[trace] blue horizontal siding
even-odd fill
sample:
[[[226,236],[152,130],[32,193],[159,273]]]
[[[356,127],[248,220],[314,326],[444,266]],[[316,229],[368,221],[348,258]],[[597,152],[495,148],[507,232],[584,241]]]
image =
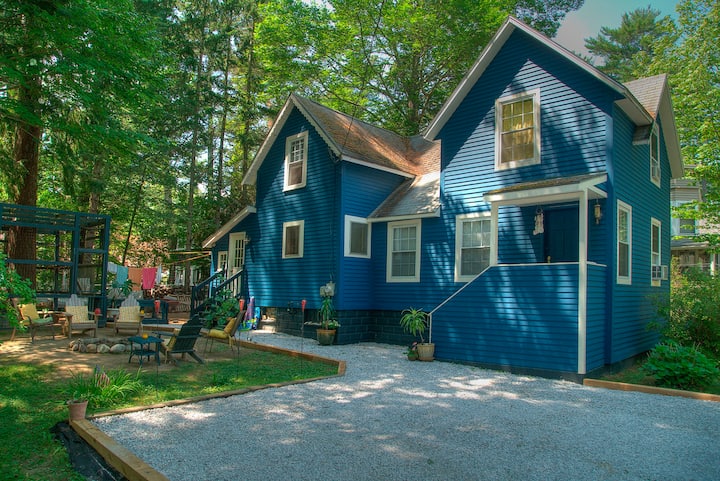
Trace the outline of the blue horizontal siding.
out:
[[[606,281],[607,269],[605,266],[588,264],[586,319],[586,367],[587,371],[602,367],[605,363],[605,332],[606,314],[605,310],[606,298]]]
[[[537,265],[497,266],[489,269],[433,314],[433,340],[438,358],[468,362],[573,372],[577,372],[577,286],[578,264],[539,264]]]

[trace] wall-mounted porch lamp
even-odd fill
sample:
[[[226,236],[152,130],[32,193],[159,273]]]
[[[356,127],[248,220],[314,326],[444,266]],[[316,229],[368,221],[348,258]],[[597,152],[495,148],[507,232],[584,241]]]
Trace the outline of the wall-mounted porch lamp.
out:
[[[595,223],[598,225],[603,215],[601,209],[601,207],[597,199],[596,202],[594,206],[594,215]]]
[[[536,235],[544,233],[544,214],[542,208],[538,206],[534,219],[534,226],[533,235]]]

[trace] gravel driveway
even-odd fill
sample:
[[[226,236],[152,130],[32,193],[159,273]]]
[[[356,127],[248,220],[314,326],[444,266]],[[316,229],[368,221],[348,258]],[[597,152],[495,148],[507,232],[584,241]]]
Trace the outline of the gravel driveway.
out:
[[[585,387],[568,382],[501,373],[457,364],[410,362],[404,358],[401,347],[369,343],[344,346],[318,346],[316,342],[284,335],[256,332],[254,341],[309,352],[347,361],[346,376],[192,404],[96,419],[94,424],[174,481],[275,480],[444,480],[720,480],[720,403]]]

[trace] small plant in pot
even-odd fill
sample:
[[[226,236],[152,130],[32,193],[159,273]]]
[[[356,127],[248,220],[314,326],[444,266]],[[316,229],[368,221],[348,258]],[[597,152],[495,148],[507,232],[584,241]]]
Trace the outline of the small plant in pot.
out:
[[[320,327],[317,331],[317,336],[318,342],[322,345],[331,345],[334,341],[335,336],[337,329],[339,326],[338,322],[334,319],[335,313],[332,296],[328,295],[324,295],[322,298],[321,306],[318,312],[320,320]]]
[[[427,315],[423,310],[412,308],[408,308],[403,311],[400,321],[400,324],[404,331],[414,336],[420,336],[420,341],[416,347],[418,359],[422,361],[432,361],[434,358],[434,343],[425,342],[423,335],[428,326],[427,319]]]

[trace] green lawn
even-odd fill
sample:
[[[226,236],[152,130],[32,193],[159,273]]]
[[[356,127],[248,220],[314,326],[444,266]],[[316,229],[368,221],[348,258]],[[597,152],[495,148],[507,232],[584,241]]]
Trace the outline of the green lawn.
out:
[[[85,479],[71,469],[67,454],[62,444],[54,439],[50,429],[58,422],[67,419],[67,409],[64,403],[70,394],[69,380],[59,378],[52,367],[18,363],[0,359],[0,446],[0,479],[56,481],[79,480]],[[138,374],[132,373],[132,379],[139,381],[140,389],[123,400],[107,402],[100,408],[89,406],[89,414],[124,407],[143,405],[262,385],[333,375],[338,372],[335,366],[262,351],[245,350],[242,356],[235,360],[219,361],[202,365],[191,362],[182,363],[172,370],[159,373],[150,370]]]

